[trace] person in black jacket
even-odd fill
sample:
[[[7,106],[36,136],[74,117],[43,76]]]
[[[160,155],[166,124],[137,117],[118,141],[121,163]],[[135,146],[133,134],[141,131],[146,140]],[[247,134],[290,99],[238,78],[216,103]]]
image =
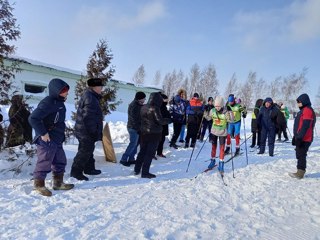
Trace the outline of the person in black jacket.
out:
[[[167,157],[163,154],[163,146],[165,141],[165,137],[169,134],[169,129],[168,124],[166,124],[161,127],[163,127],[161,139],[158,146],[157,151],[157,156],[165,158]],[[162,117],[165,118],[171,118],[171,115],[167,108],[168,100],[169,100],[167,95],[161,93],[162,99],[163,97],[163,102],[160,109]]]
[[[268,138],[269,156],[273,157],[274,155],[274,146],[276,134],[276,130],[277,118],[279,110],[273,103],[273,100],[269,97],[267,98],[266,98],[263,105],[260,109],[257,122],[258,128],[259,129],[261,129],[261,139],[260,150],[257,154],[264,154],[265,151],[266,141]]]
[[[97,78],[92,78],[87,81],[89,87],[83,94],[80,99],[76,115],[75,132],[76,137],[79,141],[78,150],[73,162],[71,171],[70,176],[75,178],[79,180],[89,180],[83,173],[90,175],[96,175],[101,174],[101,171],[95,169],[95,161],[93,157],[93,153],[95,148],[95,142],[102,140],[103,120],[103,116],[102,111],[100,105],[101,94],[104,83],[103,79]]]
[[[252,137],[252,143],[250,147],[250,148],[254,148],[257,143],[257,146],[260,147],[260,144],[261,130],[258,129],[257,124],[257,118],[259,114],[259,111],[261,107],[263,104],[263,99],[258,99],[256,102],[254,110],[252,113],[251,127]]]
[[[137,175],[141,173],[141,178],[154,178],[157,176],[149,172],[152,160],[155,155],[156,151],[162,135],[163,125],[171,123],[171,119],[167,118],[163,118],[161,114],[160,108],[163,102],[163,98],[159,92],[151,93],[147,104],[142,107],[140,112],[141,118],[141,123],[140,146],[140,150],[138,154],[134,170],[135,174]]]
[[[121,158],[120,163],[121,164],[125,166],[130,166],[131,164],[135,164],[135,156],[137,152],[138,143],[139,139],[140,128],[141,122],[140,111],[145,101],[146,96],[144,92],[138,92],[135,94],[135,98],[134,99],[129,105],[128,110],[128,114],[127,129],[129,134],[129,138],[130,142],[124,153]]]
[[[37,153],[38,159],[33,173],[34,187],[36,191],[45,196],[51,196],[52,192],[45,187],[45,179],[48,173],[52,171],[53,181],[53,190],[68,190],[73,188],[74,184],[66,184],[63,182],[63,178],[67,161],[65,153],[62,144],[65,139],[65,125],[66,109],[64,103],[67,97],[69,89],[69,85],[61,79],[55,78],[50,81],[48,87],[50,95],[41,100],[37,107],[31,114],[29,117],[29,122],[35,131],[35,136],[34,141],[37,146]]]

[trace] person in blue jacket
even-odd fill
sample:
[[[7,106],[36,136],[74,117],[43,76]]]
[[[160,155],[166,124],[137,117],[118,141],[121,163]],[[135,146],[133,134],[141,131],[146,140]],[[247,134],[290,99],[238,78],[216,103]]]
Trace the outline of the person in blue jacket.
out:
[[[31,114],[28,119],[30,124],[35,131],[35,135],[34,142],[37,146],[37,162],[33,173],[34,185],[34,189],[42,195],[51,197],[52,193],[45,185],[45,180],[48,173],[52,171],[53,179],[53,190],[68,190],[73,188],[74,184],[66,184],[63,182],[63,178],[67,161],[65,153],[62,144],[65,139],[65,125],[66,109],[64,103],[67,97],[69,89],[69,85],[61,79],[55,78],[50,81],[48,87],[49,91],[49,95],[42,100],[40,102],[35,110]]]
[[[257,121],[258,129],[261,130],[260,149],[261,150],[257,153],[260,154],[264,154],[266,145],[266,141],[268,138],[269,156],[273,157],[274,155],[274,146],[276,134],[277,117],[280,110],[274,105],[272,98],[268,97],[264,100],[263,106],[260,109]]]
[[[70,176],[75,178],[79,180],[90,180],[83,173],[90,175],[97,175],[101,174],[101,170],[95,169],[95,159],[93,158],[93,154],[95,147],[95,142],[102,141],[103,119],[103,114],[100,106],[100,102],[102,89],[104,85],[104,80],[100,78],[92,78],[87,81],[88,88],[83,94],[80,99],[76,115],[75,132],[76,137],[79,141],[78,150],[73,162],[71,171]]]

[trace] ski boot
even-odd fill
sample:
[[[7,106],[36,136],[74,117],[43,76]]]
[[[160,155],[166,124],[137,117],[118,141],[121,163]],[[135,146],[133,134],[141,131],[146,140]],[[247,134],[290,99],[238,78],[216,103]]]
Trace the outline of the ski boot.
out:
[[[215,159],[211,159],[211,161],[209,165],[208,164],[208,169],[213,169],[214,167],[216,162]]]
[[[234,156],[236,156],[240,154],[240,148],[236,148],[236,150]]]
[[[223,175],[224,171],[224,161],[221,161],[220,159],[218,169],[221,175]]]

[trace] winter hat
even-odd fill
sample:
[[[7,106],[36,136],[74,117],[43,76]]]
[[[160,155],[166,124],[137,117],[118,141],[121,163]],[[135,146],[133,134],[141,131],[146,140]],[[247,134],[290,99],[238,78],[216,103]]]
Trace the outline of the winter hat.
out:
[[[60,94],[61,94],[65,93],[69,91],[69,87],[67,86],[66,86],[61,89]]]
[[[89,87],[101,86],[105,86],[104,81],[103,79],[99,78],[89,78],[91,79],[87,80],[87,83]]]
[[[213,99],[214,98],[210,97],[208,98],[208,102],[211,101],[213,101]]]
[[[135,95],[135,100],[141,100],[146,98],[146,96],[144,92],[139,91],[139,93],[138,91]]]
[[[228,102],[234,102],[235,100],[234,95],[232,94],[230,94],[228,98]]]
[[[267,97],[264,102],[270,102],[268,103],[273,104],[273,102],[272,98],[268,97]]]
[[[198,98],[199,98],[199,94],[198,93],[194,93],[193,96],[193,97]]]
[[[214,105],[215,106],[223,107],[224,105],[224,100],[222,96],[218,96],[215,98]]]

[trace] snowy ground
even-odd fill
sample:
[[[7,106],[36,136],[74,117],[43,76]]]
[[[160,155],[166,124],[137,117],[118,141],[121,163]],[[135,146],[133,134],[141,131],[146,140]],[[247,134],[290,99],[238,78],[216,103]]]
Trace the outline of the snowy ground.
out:
[[[193,160],[203,144],[198,142],[188,172],[186,172],[192,149],[169,149],[167,141],[165,145],[166,159],[154,160],[150,171],[158,176],[154,180],[144,179],[133,175],[133,167],[125,167],[119,164],[105,162],[101,143],[97,143],[95,154],[97,168],[102,170],[103,174],[89,177],[90,181],[79,181],[69,177],[70,166],[77,150],[76,141],[65,145],[68,162],[65,181],[75,184],[75,189],[68,191],[53,191],[53,197],[43,197],[32,191],[31,175],[36,161],[35,157],[27,160],[23,148],[17,160],[12,162],[3,160],[9,158],[6,151],[1,152],[0,169],[0,239],[151,239],[278,239],[320,239],[320,159],[320,139],[317,134],[308,154],[308,165],[306,178],[302,180],[291,179],[287,173],[296,170],[296,164],[294,148],[290,143],[276,143],[275,156],[270,158],[267,153],[262,156],[248,150],[248,166],[245,154],[234,159],[234,179],[231,161],[225,165],[225,180],[228,186],[224,186],[217,170],[198,175],[207,167],[211,148],[209,143],[205,144],[197,160]],[[128,143],[125,114],[113,114],[108,118],[117,157],[119,160]],[[250,119],[246,118],[246,137],[250,136]],[[22,170],[19,174],[9,169],[16,168]],[[47,185],[51,186],[51,174],[47,179]],[[292,119],[288,126],[292,133]],[[243,130],[240,137],[244,140]],[[245,143],[241,150],[245,152]],[[320,129],[319,123],[316,129]]]

